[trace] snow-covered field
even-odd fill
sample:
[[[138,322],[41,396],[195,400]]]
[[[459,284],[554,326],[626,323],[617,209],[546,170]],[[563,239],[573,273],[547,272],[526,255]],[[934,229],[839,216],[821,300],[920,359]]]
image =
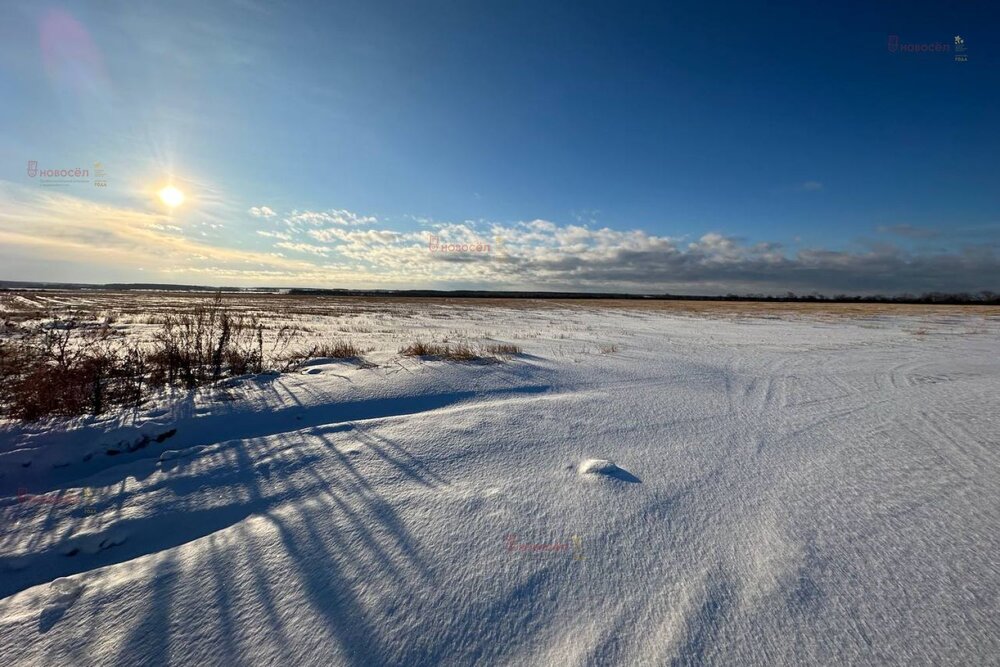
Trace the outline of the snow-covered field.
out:
[[[262,376],[159,401],[135,415],[80,420],[61,427],[0,426],[0,649],[5,665],[258,665],[997,664],[1000,649],[1000,318],[969,310],[842,317],[759,313],[706,315],[588,304],[508,308],[434,303],[380,305],[376,302],[350,316],[296,315],[316,332],[350,336],[369,351],[366,364],[316,359],[291,374]],[[525,353],[506,363],[456,363],[400,357],[399,346],[416,338],[483,341],[486,337],[520,345]]]

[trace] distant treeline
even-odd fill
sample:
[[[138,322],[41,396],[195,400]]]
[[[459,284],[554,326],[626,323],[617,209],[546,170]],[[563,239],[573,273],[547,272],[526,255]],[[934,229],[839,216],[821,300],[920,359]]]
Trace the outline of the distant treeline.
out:
[[[799,294],[788,292],[779,295],[758,293],[717,296],[665,294],[642,294],[523,291],[455,290],[366,290],[346,289],[213,287],[167,284],[118,283],[99,285],[68,283],[51,283],[0,281],[0,292],[20,289],[176,291],[194,292],[281,293],[304,296],[466,298],[576,299],[657,300],[780,302],[859,303],[970,305],[1000,305],[1000,294],[986,290],[977,293],[959,292],[930,292],[917,295],[910,294],[888,295],[852,295],[846,294],[826,295],[817,293]]]
[[[790,292],[781,295],[755,294],[731,294],[716,296],[661,294],[642,295],[613,293],[541,292],[456,290],[452,291],[434,290],[386,290],[302,289],[289,289],[288,294],[299,295],[384,297],[471,298],[579,299],[656,300],[774,302],[863,303],[930,304],[953,305],[1000,305],[1000,294],[989,291],[983,291],[976,294],[933,292],[916,295],[909,294],[895,295],[855,295],[839,294],[831,296],[816,293],[800,295]]]
[[[62,283],[17,281],[8,281],[0,280],[0,292],[19,290],[58,290],[69,291],[73,290],[92,291],[157,291],[202,292],[212,293],[221,292],[276,293],[288,291],[282,288],[262,288],[228,287],[173,284],[145,283],[110,283],[106,284]]]

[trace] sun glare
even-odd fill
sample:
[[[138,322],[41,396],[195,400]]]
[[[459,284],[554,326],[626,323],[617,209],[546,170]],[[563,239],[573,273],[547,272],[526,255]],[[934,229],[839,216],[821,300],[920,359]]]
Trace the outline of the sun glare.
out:
[[[183,193],[174,186],[167,186],[160,190],[158,194],[162,202],[170,208],[174,208],[182,204],[185,198]]]

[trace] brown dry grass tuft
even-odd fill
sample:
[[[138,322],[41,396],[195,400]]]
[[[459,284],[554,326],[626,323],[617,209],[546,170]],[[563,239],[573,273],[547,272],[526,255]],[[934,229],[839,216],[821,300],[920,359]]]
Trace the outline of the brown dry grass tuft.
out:
[[[501,343],[489,344],[482,347],[482,350],[486,353],[496,357],[504,358],[508,358],[522,354],[522,349],[518,346],[513,344]]]
[[[349,359],[358,358],[363,355],[363,351],[351,341],[341,341],[332,344],[328,343],[316,346],[309,354],[310,357],[323,357],[341,359]]]
[[[446,344],[428,343],[418,340],[408,346],[401,348],[399,352],[404,356],[415,357],[433,357],[453,361],[471,361],[480,358],[468,344],[458,344],[454,345]]]
[[[418,340],[398,350],[401,355],[411,357],[427,357],[460,362],[489,361],[501,361],[521,353],[521,349],[515,345],[505,344],[494,344],[481,346],[478,350],[465,343],[449,344],[429,343]]]

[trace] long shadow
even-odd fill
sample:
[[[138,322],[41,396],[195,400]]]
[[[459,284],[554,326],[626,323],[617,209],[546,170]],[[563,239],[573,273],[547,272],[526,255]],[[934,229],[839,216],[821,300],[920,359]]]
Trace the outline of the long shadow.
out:
[[[255,411],[251,409],[199,416],[193,414],[176,424],[177,434],[167,441],[165,447],[182,449],[200,444],[265,437],[318,426],[334,425],[363,420],[417,414],[477,399],[486,400],[508,396],[542,394],[550,390],[550,385],[531,385],[484,391],[460,391],[320,404],[307,407],[296,407],[277,410]],[[99,479],[105,485],[129,475],[141,480],[151,474],[152,469],[140,469],[132,464],[159,456],[162,448],[149,448],[115,457],[121,464],[101,468],[96,458],[87,465],[60,469],[61,473],[49,475],[33,493],[44,493],[81,480]]]
[[[304,656],[289,638],[297,635],[295,614],[282,613],[292,598],[280,601],[284,591],[300,592],[309,606],[306,617],[321,625],[341,650],[329,659],[353,666],[393,663],[392,651],[399,652],[399,644],[371,624],[371,601],[360,597],[366,581],[389,580],[404,598],[433,588],[428,568],[398,511],[378,494],[376,485],[369,481],[351,458],[330,448],[332,466],[307,466],[273,481],[282,488],[265,490],[256,474],[245,480],[239,494],[246,504],[157,517],[156,532],[172,537],[151,543],[148,535],[137,536],[135,548],[127,542],[101,554],[119,550],[111,562],[119,562],[181,544],[228,527],[253,514],[266,518],[276,529],[284,554],[278,557],[271,547],[256,546],[250,530],[239,539],[216,542],[212,537],[202,543],[199,571],[211,568],[203,590],[185,592],[185,604],[207,604],[217,608],[210,630],[212,641],[235,662],[257,654],[252,639],[266,637],[267,655],[293,664]],[[147,603],[133,621],[112,663],[117,665],[152,664],[169,658],[172,646],[186,639],[171,631],[171,617],[187,610],[170,610],[180,582],[176,556],[163,552]],[[254,603],[246,598],[247,583],[251,581],[264,623],[259,631],[249,634],[241,627],[234,609]],[[274,442],[247,442],[234,453],[236,470],[253,470],[254,459],[273,450]],[[79,558],[80,571],[94,569],[87,553],[71,557],[61,556],[65,563]],[[63,615],[53,612],[38,622],[47,630],[57,624]],[[186,571],[187,586],[199,576],[197,571]],[[391,459],[404,466],[412,465],[402,454]],[[286,581],[286,566],[293,570],[295,582]],[[233,489],[233,481],[227,478],[218,488]],[[281,504],[283,499],[296,499],[296,504]]]
[[[235,604],[234,581],[254,581],[264,613],[260,616],[270,628],[274,654],[294,658],[299,652],[280,648],[280,642],[296,634],[292,615],[278,613],[283,590],[301,590],[309,604],[308,617],[319,620],[343,651],[339,660],[352,666],[398,662],[402,650],[410,664],[448,661],[448,642],[422,643],[410,638],[403,645],[373,625],[369,598],[361,599],[365,581],[391,580],[401,600],[435,588],[433,574],[398,508],[382,497],[355,460],[333,446],[328,436],[347,431],[346,422],[441,408],[464,401],[507,395],[529,395],[548,391],[544,385],[489,392],[456,392],[282,410],[255,425],[240,423],[239,413],[196,419],[191,423],[210,442],[210,429],[238,428],[240,442],[213,454],[230,460],[231,473],[163,481],[162,485],[180,493],[189,485],[210,484],[206,494],[222,489],[234,499],[231,504],[211,508],[173,511],[150,520],[117,518],[111,528],[128,536],[125,541],[90,554],[83,550],[71,556],[50,549],[48,558],[33,560],[31,570],[0,581],[0,597],[66,574],[85,571],[166,550],[228,528],[252,515],[264,516],[276,529],[285,555],[248,550],[246,559],[235,559],[233,549],[206,541],[206,554],[212,554],[200,567],[213,567],[215,588],[204,591],[199,599],[224,607]],[[151,595],[119,645],[114,664],[145,664],[169,657],[172,644],[186,640],[172,633],[170,619],[180,580],[179,565],[174,554],[160,553]],[[408,481],[433,489],[448,483],[402,446],[361,428],[359,433],[375,456],[404,473]],[[313,450],[273,464],[276,477],[264,479],[258,468],[263,453],[292,451],[301,444],[295,430],[329,426],[310,434],[326,441],[333,466],[299,465],[302,455],[314,463]],[[231,656],[253,655],[249,639],[235,628],[236,616],[221,608],[211,631],[228,635],[215,638]],[[536,596],[548,575],[540,572],[510,594],[514,601]],[[299,585],[289,589],[269,563],[293,567]],[[501,615],[512,598],[485,605],[489,622],[504,622]],[[515,626],[529,632],[533,622],[526,604],[525,617],[518,616]],[[482,627],[477,615],[457,620],[468,629]],[[485,659],[510,647],[479,648]],[[47,630],[59,622],[61,615],[39,620]],[[253,572],[231,570],[234,563],[248,563]],[[445,633],[456,640],[463,636],[459,627]],[[263,436],[274,436],[266,443],[254,439]],[[177,462],[181,470],[194,463]],[[285,419],[296,429],[282,428]],[[102,499],[111,510],[112,497]]]
[[[627,483],[634,483],[636,484],[641,483],[641,479],[634,475],[628,471],[616,466],[614,469],[604,474],[605,476]]]
[[[686,637],[677,657],[671,661],[671,667],[686,665],[703,665],[715,643],[719,631],[726,617],[732,610],[735,598],[735,589],[724,573],[717,571],[710,575],[704,601],[696,613],[688,619]]]
[[[373,452],[383,460],[393,466],[414,481],[420,484],[431,488],[448,484],[445,479],[431,470],[421,461],[397,444],[362,427],[358,427],[354,432],[359,441],[368,446],[369,450]]]
[[[301,514],[301,526],[292,527],[274,513],[268,513],[268,518],[278,530],[283,544],[313,610],[344,651],[339,657],[346,664],[360,667],[375,664],[387,664],[384,653],[377,640],[378,634],[369,621],[367,613],[354,592],[357,584],[344,572],[335,555],[330,552],[328,545],[314,529],[312,518],[306,513]],[[350,552],[346,543],[341,542],[342,556],[347,556]],[[305,528],[298,531],[294,528]]]
[[[181,573],[180,568],[172,557],[165,556],[156,566],[151,595],[145,600],[146,614],[132,626],[127,636],[121,644],[121,649],[115,658],[114,664],[122,667],[161,664],[169,659],[171,641],[175,639],[170,632],[170,617],[175,588]]]
[[[530,636],[546,613],[554,613],[559,602],[546,592],[559,589],[550,582],[556,574],[556,565],[539,568],[522,583],[507,592],[504,597],[485,601],[453,620],[432,645],[413,643],[406,654],[405,665],[434,665],[447,664],[456,646],[467,646],[470,638],[494,636],[493,640],[475,642],[476,649],[462,660],[467,664],[485,665],[507,663],[503,658],[506,653],[518,648],[516,641]],[[503,635],[498,642],[494,634],[499,631]],[[539,603],[545,608],[539,610]]]
[[[348,457],[331,447],[333,454],[340,462],[348,473],[351,486],[347,486],[343,479],[332,480],[325,477],[316,468],[307,470],[326,490],[329,499],[351,523],[362,539],[386,566],[392,565],[386,555],[379,552],[369,516],[374,516],[379,526],[387,530],[398,550],[409,559],[423,577],[428,576],[428,568],[419,555],[412,539],[395,510],[383,499],[357,469]],[[366,501],[364,508],[366,517],[362,517],[341,495],[345,497],[362,499]]]
[[[0,581],[0,598],[15,594],[30,587],[63,577],[130,560],[177,546],[205,536],[236,523],[253,514],[255,509],[248,505],[231,505],[204,510],[193,510],[160,516],[153,522],[143,518],[133,520],[127,519],[116,522],[109,534],[86,535],[75,543],[64,543],[32,555],[28,561],[30,567],[19,569],[25,562],[22,558],[11,556],[0,557],[0,570],[8,572]],[[110,533],[126,538],[119,543]]]
[[[357,468],[356,463],[328,440],[329,429],[315,435],[326,444],[327,450],[347,476],[335,482],[322,476],[315,465],[320,460],[316,454],[304,452],[276,465],[273,474],[260,467],[248,451],[254,448],[271,453],[286,449],[270,440],[267,444],[257,439],[247,439],[214,455],[232,459],[211,473],[211,486],[239,496],[229,503],[209,508],[186,508],[182,502],[157,516],[155,523],[145,518],[123,518],[124,482],[116,495],[107,495],[92,506],[98,513],[110,518],[106,530],[79,538],[69,537],[80,522],[67,522],[67,533],[42,545],[34,545],[30,556],[0,556],[0,569],[11,570],[13,575],[0,580],[0,598],[52,579],[122,562],[190,542],[227,527],[290,498],[289,491],[264,494],[260,486],[260,475],[277,475],[277,479],[287,479],[301,472],[312,477],[315,483],[309,493],[322,489],[364,496],[377,521],[395,536],[398,548],[414,560],[425,575],[426,565],[421,563],[393,508],[379,496]],[[431,471],[418,459],[398,445],[372,434],[363,434],[369,449],[414,482],[432,488],[447,484],[446,480]],[[160,480],[145,491],[167,490],[178,499],[203,492],[204,479],[201,475],[186,476],[172,475]],[[190,461],[172,461],[180,470],[192,465]],[[343,489],[343,479],[351,480],[355,488]],[[338,509],[351,515],[352,509],[345,504]],[[40,535],[33,534],[26,537],[34,542]],[[356,516],[355,523],[360,525],[364,522]]]

